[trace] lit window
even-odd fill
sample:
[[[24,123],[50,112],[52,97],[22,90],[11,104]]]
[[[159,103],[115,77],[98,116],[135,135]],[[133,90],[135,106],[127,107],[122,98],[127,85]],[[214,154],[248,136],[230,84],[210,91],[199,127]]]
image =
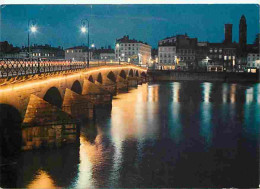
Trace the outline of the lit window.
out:
[[[227,60],[227,56],[224,56],[224,60]]]
[[[69,50],[67,50],[67,53],[69,53]]]

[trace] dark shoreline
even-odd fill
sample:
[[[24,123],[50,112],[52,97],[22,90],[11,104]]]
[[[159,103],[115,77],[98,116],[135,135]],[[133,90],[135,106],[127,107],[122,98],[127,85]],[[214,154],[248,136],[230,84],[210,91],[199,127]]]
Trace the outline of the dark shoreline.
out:
[[[184,71],[164,70],[148,70],[149,81],[210,81],[233,82],[260,82],[260,75],[259,71],[256,73],[245,73],[233,72],[206,72]]]

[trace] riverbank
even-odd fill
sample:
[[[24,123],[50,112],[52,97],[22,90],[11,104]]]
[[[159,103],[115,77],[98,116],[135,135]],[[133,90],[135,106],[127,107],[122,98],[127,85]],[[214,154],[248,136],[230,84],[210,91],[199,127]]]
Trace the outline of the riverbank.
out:
[[[200,81],[212,81],[233,82],[259,82],[260,80],[260,76],[259,71],[256,73],[247,73],[227,72],[204,72],[184,71],[164,70],[152,70],[148,71],[149,79],[151,81],[191,81],[195,80]]]

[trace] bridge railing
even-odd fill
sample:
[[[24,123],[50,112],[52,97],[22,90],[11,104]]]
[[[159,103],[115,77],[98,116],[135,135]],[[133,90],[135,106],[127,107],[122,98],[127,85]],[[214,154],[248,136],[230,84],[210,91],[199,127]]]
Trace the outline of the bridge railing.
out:
[[[56,60],[48,60],[42,59],[44,60],[26,59],[0,59],[0,78],[12,77],[21,76],[31,75],[45,73],[57,72],[61,71],[72,70],[84,69],[87,68],[87,63],[82,61],[78,61]],[[122,62],[90,62],[89,67],[96,67],[106,65],[117,65],[121,64],[122,65],[128,64],[130,63]]]

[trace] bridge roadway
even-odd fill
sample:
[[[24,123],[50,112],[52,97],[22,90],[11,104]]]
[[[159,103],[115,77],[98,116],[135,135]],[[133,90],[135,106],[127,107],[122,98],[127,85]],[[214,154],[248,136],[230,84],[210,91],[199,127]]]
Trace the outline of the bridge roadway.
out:
[[[125,89],[129,87],[134,87],[146,81],[146,77],[147,69],[132,65],[105,65],[97,67],[58,71],[54,72],[29,75],[20,75],[13,77],[0,78],[0,116],[1,138],[3,133],[14,132],[21,129],[38,126],[55,125],[63,126],[69,123],[74,123],[74,120],[81,118],[93,118],[94,106],[100,104],[111,104],[113,95],[115,94],[116,90]],[[28,137],[36,134],[32,133],[28,135],[28,130],[23,136],[24,143],[29,141]],[[31,149],[32,146],[25,144],[27,147],[23,149]],[[69,125],[68,128],[75,126]],[[42,133],[37,133],[41,135]]]

